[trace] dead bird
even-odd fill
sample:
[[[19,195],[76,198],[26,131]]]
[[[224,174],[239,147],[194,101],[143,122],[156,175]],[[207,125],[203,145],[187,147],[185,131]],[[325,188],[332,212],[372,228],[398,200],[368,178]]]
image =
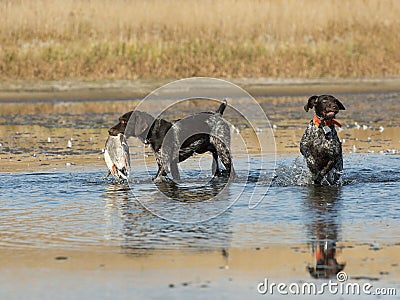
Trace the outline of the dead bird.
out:
[[[109,135],[105,145],[104,158],[107,166],[109,170],[106,176],[107,178],[111,173],[115,179],[119,181],[128,179],[130,171],[130,157],[129,148],[124,134],[120,133],[116,135]]]

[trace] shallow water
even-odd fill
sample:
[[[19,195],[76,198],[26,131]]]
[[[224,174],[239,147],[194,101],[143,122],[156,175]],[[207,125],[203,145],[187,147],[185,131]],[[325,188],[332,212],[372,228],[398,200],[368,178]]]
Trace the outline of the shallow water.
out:
[[[203,177],[203,182],[194,179],[198,171],[187,169],[183,175],[188,181],[176,187],[170,184],[154,185],[144,166],[137,166],[129,184],[119,184],[110,179],[104,179],[105,169],[67,170],[59,172],[0,174],[1,185],[0,190],[2,204],[0,209],[1,247],[43,247],[82,248],[110,245],[131,251],[138,249],[212,249],[224,247],[237,247],[244,248],[267,247],[271,243],[304,244],[326,238],[349,245],[366,243],[390,245],[397,242],[400,235],[400,203],[398,193],[400,189],[400,156],[379,154],[349,154],[344,156],[346,169],[342,187],[316,186],[307,184],[304,164],[300,158],[293,156],[278,157],[276,173],[270,189],[268,177],[261,177],[258,183],[261,188],[254,189],[257,176],[244,177],[245,172],[240,170],[240,159],[237,168],[238,178],[229,184],[223,179],[210,181],[211,177]],[[249,209],[249,199],[254,198],[265,196],[255,208]],[[183,223],[164,220],[180,216]],[[143,205],[160,214],[161,218],[146,209]],[[216,200],[210,197],[217,194],[223,195]]]
[[[225,116],[235,127],[232,137],[234,163],[238,178],[232,181],[223,178],[212,179],[210,175],[210,156],[193,157],[180,165],[183,180],[177,185],[166,183],[154,184],[152,178],[156,172],[153,155],[137,141],[131,144],[132,174],[129,183],[117,183],[112,178],[105,179],[106,169],[102,151],[107,135],[107,128],[115,123],[119,115],[132,105],[133,101],[95,101],[15,103],[11,102],[2,105],[0,116],[0,249],[13,252],[21,248],[23,253],[55,251],[81,250],[94,255],[101,253],[113,254],[111,258],[154,255],[162,260],[165,250],[172,250],[174,260],[182,255],[193,254],[193,260],[202,267],[201,255],[205,253],[218,253],[225,260],[228,254],[240,264],[255,265],[244,270],[237,279],[245,284],[247,276],[258,276],[270,268],[253,261],[253,257],[270,262],[277,256],[276,265],[271,272],[287,279],[306,280],[312,277],[334,278],[337,269],[324,274],[311,269],[318,266],[317,258],[321,249],[329,259],[337,261],[337,265],[346,264],[345,270],[355,278],[399,282],[400,212],[400,167],[399,144],[400,120],[398,116],[400,93],[386,93],[339,95],[350,108],[339,115],[344,129],[338,134],[343,140],[344,172],[341,186],[313,186],[303,160],[298,154],[298,142],[311,114],[305,114],[302,108],[305,97],[295,96],[267,97],[258,100],[270,119],[279,155],[275,163],[271,149],[259,155],[257,140],[261,133],[272,129],[259,126],[254,131],[228,108]],[[182,103],[178,110],[171,110],[171,119],[196,111],[213,110],[216,103],[197,105]],[[246,152],[240,147],[241,137],[246,138]],[[156,277],[160,280],[157,268],[156,276],[148,275],[141,281]],[[121,283],[121,277],[115,276],[113,284]],[[215,272],[214,266],[206,270],[206,274]],[[100,293],[105,288],[94,282]],[[163,265],[164,271],[171,271],[167,265]]]

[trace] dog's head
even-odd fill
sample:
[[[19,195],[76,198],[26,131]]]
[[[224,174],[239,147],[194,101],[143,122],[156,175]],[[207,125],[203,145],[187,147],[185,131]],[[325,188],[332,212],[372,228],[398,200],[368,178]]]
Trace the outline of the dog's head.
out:
[[[333,96],[329,95],[323,95],[317,96],[315,95],[309,98],[307,103],[304,107],[304,110],[307,112],[314,107],[316,115],[323,118],[324,119],[334,119],[337,113],[341,110],[345,110],[344,106],[338,99]]]
[[[132,136],[137,137],[141,136],[149,130],[155,119],[149,114],[144,112],[138,111],[131,111],[126,113],[119,118],[119,123],[112,127],[108,131],[109,135],[115,136],[120,133],[125,134],[126,138]]]

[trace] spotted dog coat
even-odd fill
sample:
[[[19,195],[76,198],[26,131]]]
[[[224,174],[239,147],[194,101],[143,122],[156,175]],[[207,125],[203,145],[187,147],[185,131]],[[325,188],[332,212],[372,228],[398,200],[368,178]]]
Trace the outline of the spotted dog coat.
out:
[[[301,153],[305,156],[307,165],[314,177],[316,183],[320,183],[322,179],[318,176],[326,176],[326,178],[330,184],[337,183],[343,170],[342,147],[335,128],[333,124],[329,126],[331,133],[325,134],[322,126],[317,126],[312,119],[308,125],[301,141]]]
[[[176,120],[171,122],[161,118],[155,118],[147,113],[139,111],[132,111],[125,114],[119,118],[119,123],[109,129],[109,135],[115,135],[119,133],[124,132],[127,138],[131,136],[137,137],[143,142],[150,145],[155,155],[156,161],[158,165],[158,170],[155,180],[162,179],[170,172],[175,180],[179,180],[180,178],[178,167],[178,163],[183,161],[195,154],[200,154],[210,151],[213,156],[212,170],[214,175],[222,176],[229,175],[234,176],[234,172],[230,152],[230,133],[229,126],[222,117],[222,115],[227,105],[225,99],[216,112],[205,112],[194,114],[182,119]],[[227,172],[221,171],[218,164],[219,157]]]
[[[345,109],[342,103],[334,97],[329,95],[323,95],[310,97],[304,108],[307,112],[311,108],[315,108],[315,115],[308,125],[301,139],[300,146],[300,152],[305,157],[308,168],[312,174],[314,182],[319,185],[324,177],[330,185],[338,183],[343,170],[343,166],[342,145],[337,134],[335,126],[342,126],[333,119],[339,111]]]

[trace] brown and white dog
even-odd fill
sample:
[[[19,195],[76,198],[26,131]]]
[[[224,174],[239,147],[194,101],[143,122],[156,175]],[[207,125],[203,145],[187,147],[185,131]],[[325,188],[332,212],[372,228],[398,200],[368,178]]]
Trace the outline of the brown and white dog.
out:
[[[307,103],[303,109],[307,112],[314,107],[315,115],[308,125],[301,139],[300,146],[300,152],[305,157],[308,168],[313,176],[314,183],[320,184],[324,178],[331,185],[338,184],[343,170],[342,145],[338,137],[335,126],[342,127],[335,119],[340,110],[345,110],[344,106],[336,97],[329,95],[322,95],[318,96],[314,95],[308,99]]]

